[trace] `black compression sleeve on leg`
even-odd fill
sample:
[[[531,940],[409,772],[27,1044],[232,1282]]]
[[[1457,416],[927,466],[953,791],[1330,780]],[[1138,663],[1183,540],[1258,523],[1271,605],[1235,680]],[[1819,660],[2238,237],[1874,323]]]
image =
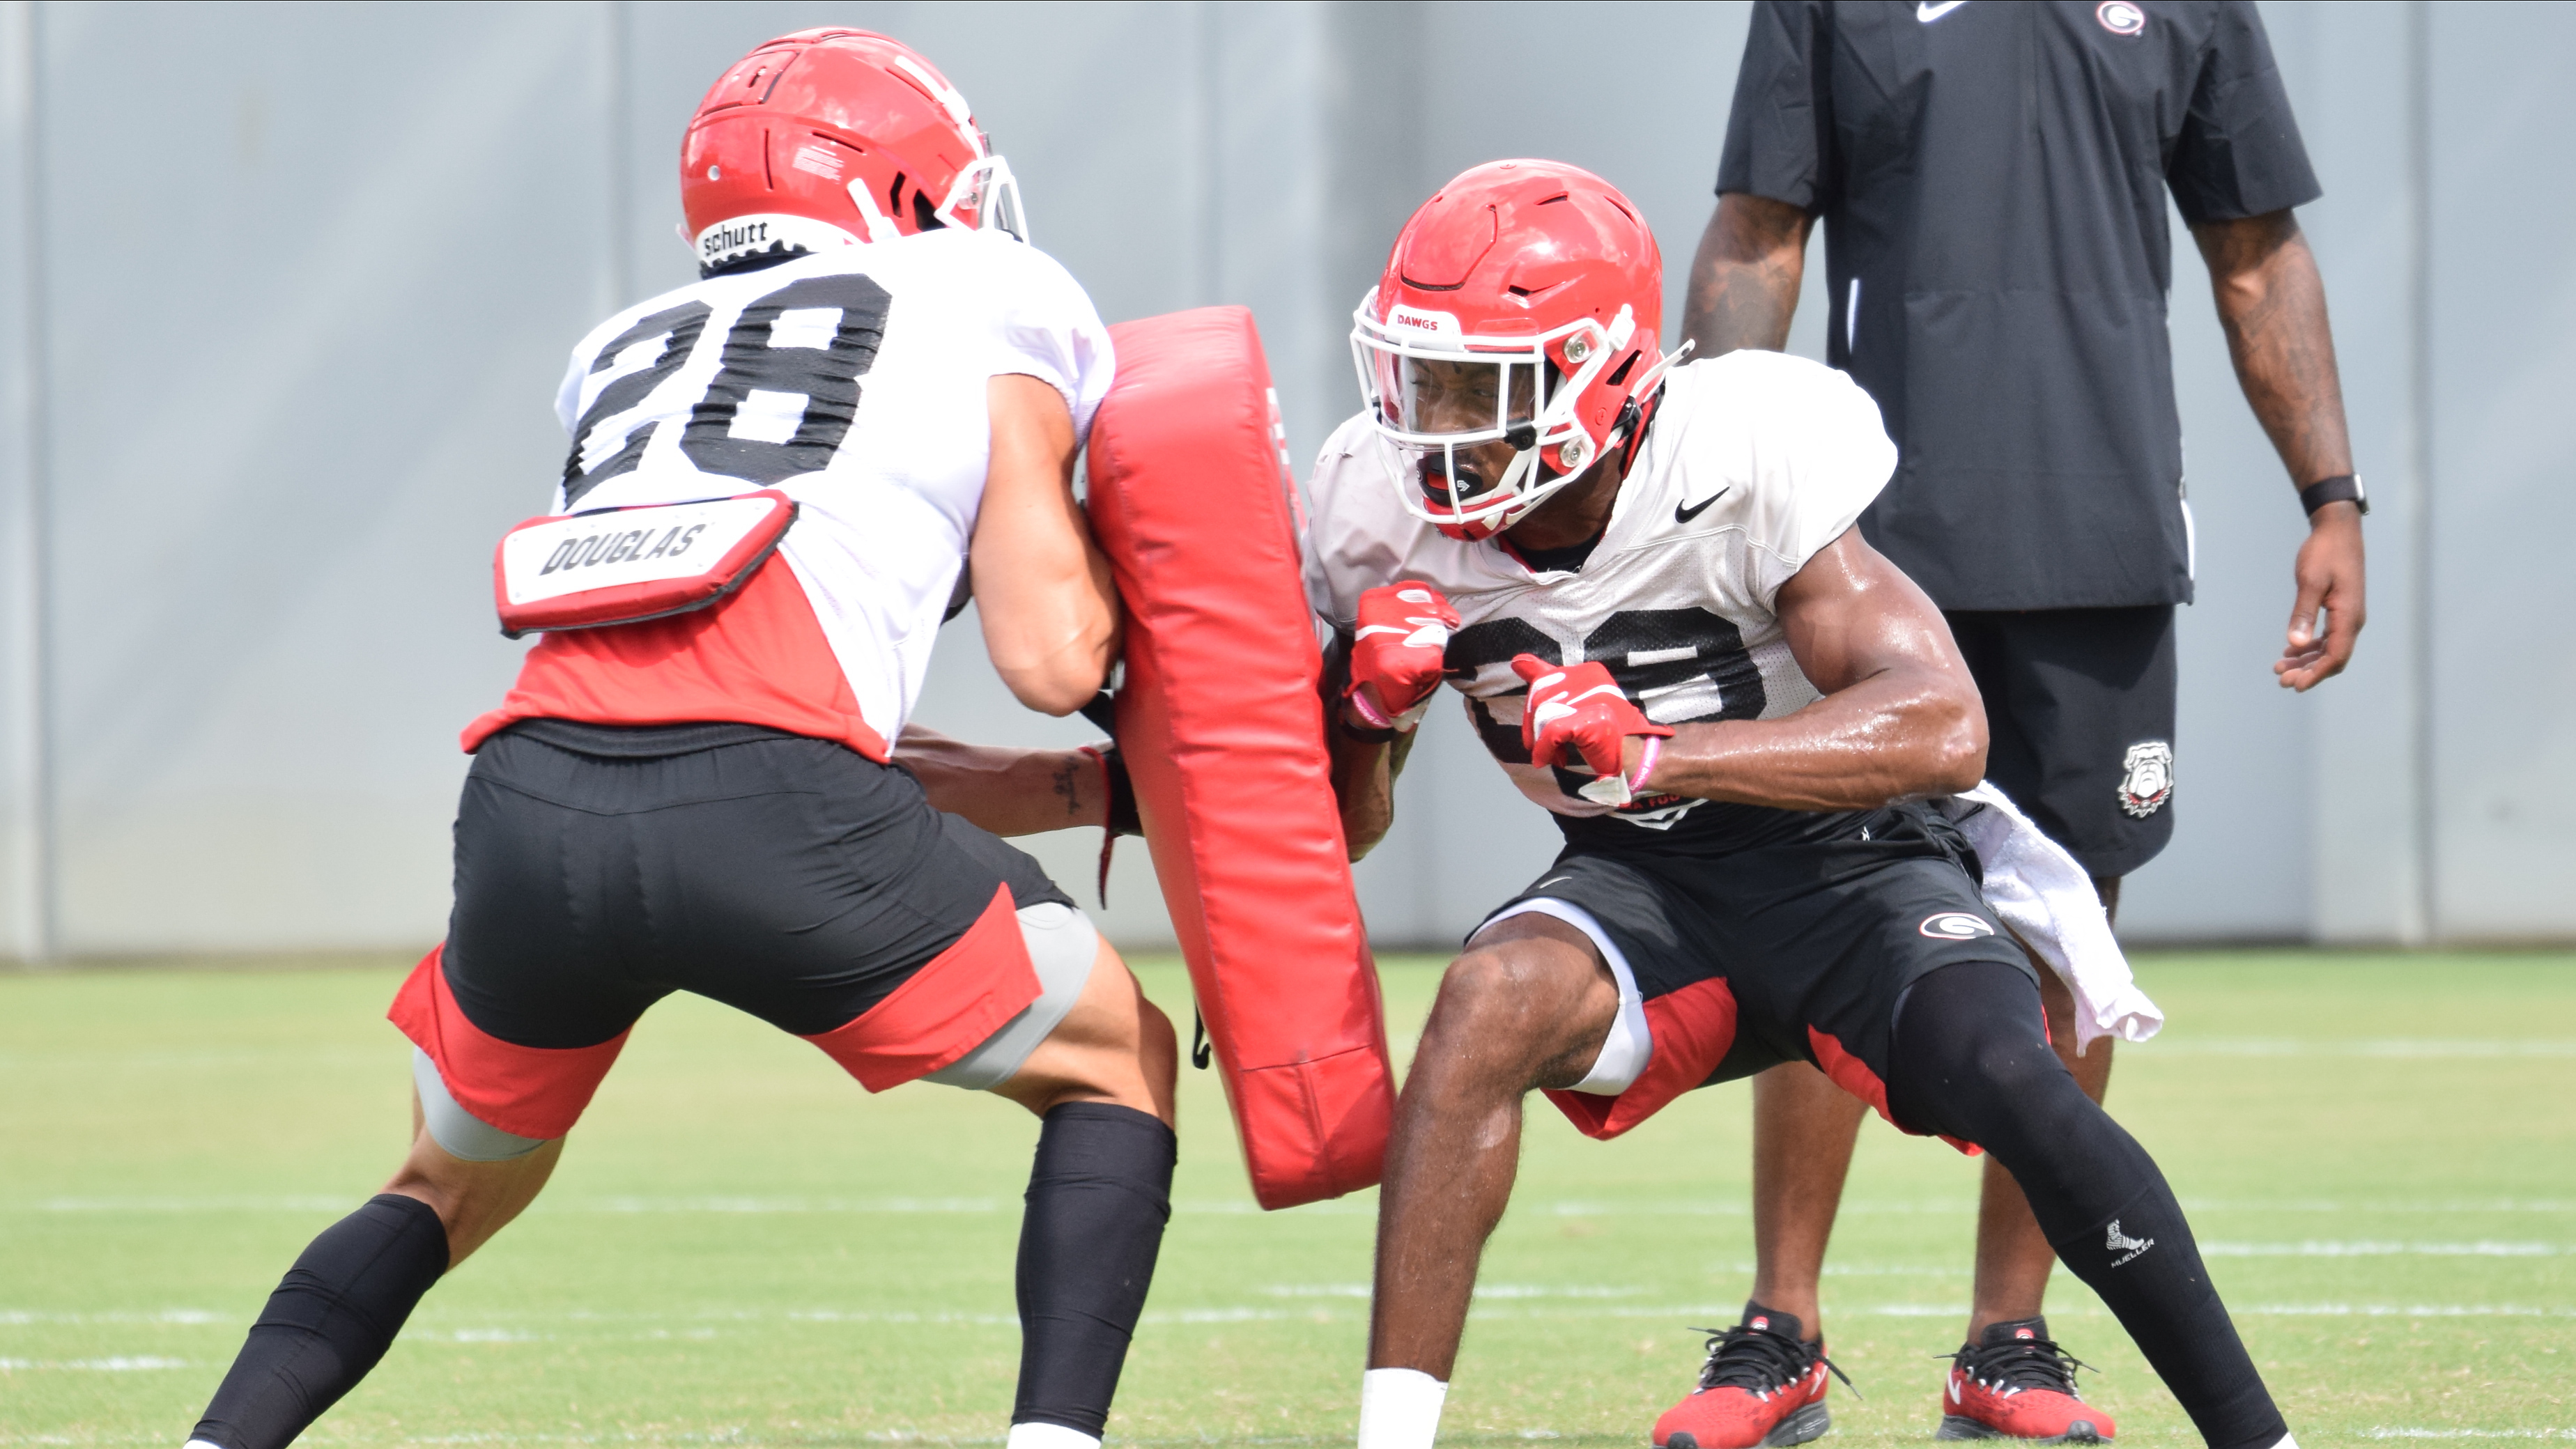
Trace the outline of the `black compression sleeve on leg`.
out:
[[[384,1193],[326,1230],[309,1245],[272,1294],[192,1437],[232,1449],[282,1449],[358,1382],[379,1361],[419,1300],[449,1265],[446,1231],[434,1210],[413,1197]]]
[[[2084,1094],[2047,1043],[2039,995],[2022,972],[1998,962],[1945,966],[1915,983],[1899,1006],[1888,1089],[1898,1120],[1978,1143],[2012,1174],[2059,1258],[2103,1299],[2195,1422],[2211,1449],[2269,1449],[2288,1431],[2211,1283],[2177,1200],[2145,1149]]]
[[[1168,1215],[1177,1140],[1171,1128],[1149,1114],[1116,1105],[1070,1102],[1045,1114],[1027,1194],[1017,1265],[1017,1293],[1023,1332],[1023,1353],[1012,1423],[1049,1422],[1100,1437],[1134,1328],[1144,1304]]]

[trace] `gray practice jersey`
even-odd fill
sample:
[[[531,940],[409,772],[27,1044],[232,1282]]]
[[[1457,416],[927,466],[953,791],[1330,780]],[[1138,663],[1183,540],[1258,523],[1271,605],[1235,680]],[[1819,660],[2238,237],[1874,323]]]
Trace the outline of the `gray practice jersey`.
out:
[[[1346,637],[1353,631],[1361,593],[1401,579],[1425,582],[1449,597],[1463,618],[1446,651],[1447,670],[1486,746],[1524,794],[1564,818],[1611,817],[1654,830],[1669,830],[1696,811],[1692,824],[1763,837],[1797,813],[1653,795],[1616,810],[1578,796],[1588,771],[1533,767],[1520,737],[1525,687],[1508,662],[1522,652],[1559,664],[1600,660],[1650,719],[1663,723],[1777,717],[1820,697],[1794,661],[1773,606],[1778,589],[1814,554],[1845,532],[1878,494],[1897,461],[1874,404],[1845,374],[1780,353],[1742,351],[1675,369],[1600,541],[1578,571],[1534,572],[1495,541],[1454,541],[1405,510],[1397,489],[1413,487],[1402,456],[1360,415],[1345,422],[1326,443],[1313,478],[1307,566],[1309,597],[1319,616]]]

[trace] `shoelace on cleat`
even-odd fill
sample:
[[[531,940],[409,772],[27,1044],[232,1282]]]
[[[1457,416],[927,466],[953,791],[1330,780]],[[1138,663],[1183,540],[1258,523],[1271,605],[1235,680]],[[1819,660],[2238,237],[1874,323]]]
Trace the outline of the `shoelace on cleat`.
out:
[[[1708,1335],[1706,1359],[1700,1377],[1701,1390],[1735,1386],[1764,1398],[1800,1381],[1819,1361],[1858,1398],[1862,1397],[1850,1378],[1820,1350],[1778,1333],[1741,1324],[1722,1330],[1693,1327],[1690,1331]]]
[[[1965,1344],[1955,1354],[1932,1356],[1949,1358],[1957,1369],[1984,1387],[2010,1394],[2030,1389],[2045,1389],[2080,1398],[2073,1375],[2077,1367],[2099,1373],[2099,1369],[2076,1358],[2051,1339],[2033,1338],[1992,1345]]]

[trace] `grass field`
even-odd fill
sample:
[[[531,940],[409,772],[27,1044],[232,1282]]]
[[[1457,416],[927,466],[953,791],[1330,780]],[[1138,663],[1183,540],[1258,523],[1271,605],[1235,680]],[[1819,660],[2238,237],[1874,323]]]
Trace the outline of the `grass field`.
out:
[[[677,997],[646,1018],[533,1211],[429,1297],[379,1371],[302,1441],[317,1444],[993,1442],[1007,1419],[1017,1341],[1010,1286],[1018,1201],[1036,1125],[1002,1102],[920,1085],[870,1099],[811,1049],[720,1008]],[[2123,1051],[2110,1105],[2160,1158],[2192,1213],[2213,1269],[2301,1439],[2576,1438],[2576,956],[2256,954],[2146,957],[2141,974],[2174,1023],[2158,1042]],[[121,970],[0,980],[0,1444],[178,1444],[276,1277],[311,1235],[374,1189],[407,1135],[407,1050],[381,1018],[395,967],[263,972]],[[1749,1283],[1747,1095],[1736,1085],[1696,1094],[1615,1144],[1587,1143],[1538,1104],[1517,1201],[1491,1249],[1443,1435],[1456,1443],[1559,1439],[1633,1446],[1698,1365],[1696,1325],[1731,1322]],[[1373,1204],[1366,1196],[1270,1216],[1252,1211],[1214,1079],[1185,1070],[1177,1209],[1110,1433],[1123,1442],[1349,1442],[1362,1344]],[[1874,1122],[1866,1132],[1826,1279],[1830,1347],[1869,1400],[1835,1389],[1836,1445],[1925,1440],[1967,1297],[1974,1165]],[[2105,1371],[2086,1382],[2131,1439],[2198,1443],[2175,1406],[2091,1295],[2060,1273],[2050,1308],[2060,1338]],[[1405,1036],[1426,1011],[1437,964],[1411,958],[1387,964],[1391,1020]],[[1150,991],[1187,1026],[1186,983],[1172,962],[1143,964]]]

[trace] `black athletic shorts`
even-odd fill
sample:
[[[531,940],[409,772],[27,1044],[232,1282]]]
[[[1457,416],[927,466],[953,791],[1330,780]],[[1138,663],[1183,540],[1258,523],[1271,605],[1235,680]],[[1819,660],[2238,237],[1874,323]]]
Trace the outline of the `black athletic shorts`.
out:
[[[1581,1130],[1601,1138],[1623,1133],[1686,1091],[1793,1060],[1806,1060],[1886,1114],[1885,1080],[1896,1012],[1908,987],[1935,969],[1966,961],[1994,961],[2036,976],[1979,895],[1974,853],[1950,824],[1919,804],[1809,817],[1818,827],[1804,840],[1729,852],[1702,851],[1631,828],[1638,840],[1613,846],[1602,831],[1584,831],[1514,903],[1544,898],[1580,906],[1612,940],[1634,977],[1653,1051],[1643,1071],[1616,1096],[1564,1091],[1549,1094]]]
[[[2120,877],[2152,860],[2171,839],[2177,679],[2174,605],[2007,612],[1953,612],[1946,617],[1984,700],[1991,734],[1986,776],[2095,877]]]
[[[910,773],[829,742],[736,723],[622,728],[530,719],[494,736],[476,753],[455,823],[455,903],[448,936],[398,996],[393,1018],[436,1062],[448,1090],[471,1114],[509,1133],[544,1138],[568,1131],[638,1017],[664,995],[683,989],[726,1003],[815,1042],[874,1091],[928,1074],[973,1049],[1039,994],[1014,912],[1044,902],[1072,905],[1029,856],[973,825],[933,809]]]

